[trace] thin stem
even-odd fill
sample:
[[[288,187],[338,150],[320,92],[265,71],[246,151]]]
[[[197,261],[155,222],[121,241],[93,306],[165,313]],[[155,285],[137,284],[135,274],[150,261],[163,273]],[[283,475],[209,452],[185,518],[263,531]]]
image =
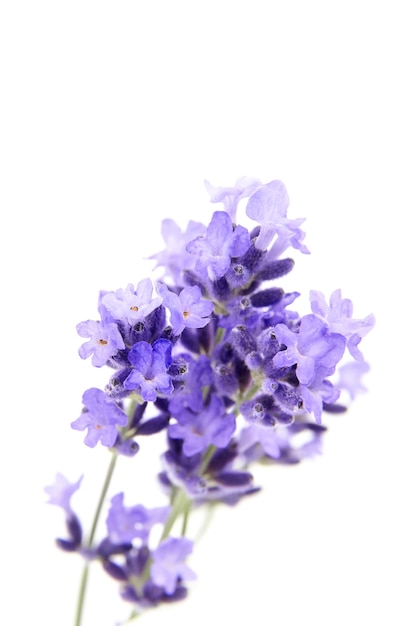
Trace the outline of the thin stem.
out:
[[[92,547],[99,518],[107,492],[115,467],[117,456],[117,452],[113,450],[111,459],[105,478],[96,509],[86,548],[90,548]],[[83,568],[80,584],[76,611],[75,626],[81,626],[82,616],[86,592],[89,570],[89,564],[87,561]]]
[[[179,515],[186,512],[189,506],[189,500],[186,493],[181,489],[176,489],[172,502],[172,510],[170,515],[164,527],[162,535],[160,539],[160,543],[169,536],[171,530]]]
[[[92,546],[99,518],[101,511],[107,492],[114,470],[117,458],[117,453],[114,449],[112,452],[112,456],[107,472],[100,496],[97,506],[88,542],[89,549]]]

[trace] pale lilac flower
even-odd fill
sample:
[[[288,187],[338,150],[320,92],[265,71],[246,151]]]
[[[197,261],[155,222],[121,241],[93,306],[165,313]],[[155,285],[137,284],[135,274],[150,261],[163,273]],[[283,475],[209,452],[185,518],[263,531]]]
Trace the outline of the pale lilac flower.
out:
[[[83,403],[85,409],[77,420],[70,424],[73,429],[82,431],[87,429],[87,434],[84,440],[85,444],[90,447],[94,447],[100,441],[104,447],[111,447],[115,444],[118,434],[117,426],[126,426],[128,421],[127,415],[101,390],[96,388],[91,388],[83,394]]]
[[[323,380],[323,377],[319,376],[309,386],[305,385],[300,385],[299,390],[304,403],[304,408],[313,414],[317,423],[321,423],[321,419],[324,403],[331,404],[337,401],[340,394],[340,390],[333,386],[331,382],[327,380]]]
[[[252,194],[261,184],[260,180],[248,177],[242,177],[237,180],[234,187],[214,187],[209,181],[205,180],[204,183],[209,194],[211,203],[217,203],[222,202],[224,206],[224,210],[228,213],[233,223],[236,223],[236,216],[238,204],[240,200]]]
[[[208,324],[210,320],[209,315],[213,312],[214,308],[213,302],[202,298],[202,292],[198,286],[193,286],[185,287],[178,295],[168,289],[168,287],[162,283],[157,283],[157,292],[162,298],[162,303],[170,312],[170,320],[174,335],[179,336],[185,328],[202,328]]]
[[[195,574],[184,562],[186,558],[190,555],[193,549],[193,542],[185,538],[167,538],[151,553],[152,559],[152,563],[150,572],[152,581],[158,586],[164,589],[166,593],[170,595],[175,592],[179,578],[182,581],[192,580],[196,578]]]
[[[314,313],[327,321],[331,332],[337,333],[342,335],[348,339],[347,347],[352,355],[356,360],[363,360],[363,356],[357,347],[361,340],[373,327],[375,323],[375,318],[372,313],[363,319],[353,319],[353,305],[351,300],[342,298],[341,290],[339,289],[333,292],[330,297],[329,304],[327,304],[325,297],[321,292],[314,290],[310,292],[311,309]]]
[[[339,377],[337,385],[341,390],[346,390],[350,396],[352,401],[358,393],[367,391],[367,390],[362,381],[362,376],[370,369],[368,364],[363,361],[355,361],[342,365],[338,370]]]
[[[206,231],[206,226],[196,221],[189,221],[184,233],[178,225],[173,219],[166,219],[162,221],[162,234],[165,244],[164,250],[149,257],[156,260],[156,266],[162,266],[165,270],[165,275],[171,277],[176,285],[184,285],[183,276],[184,270],[189,270],[193,269],[197,258],[186,250],[187,244],[196,238],[205,235]]]
[[[57,472],[55,482],[53,485],[45,487],[45,491],[49,496],[48,503],[54,505],[61,507],[65,512],[67,516],[72,516],[72,510],[70,504],[71,499],[74,493],[79,489],[83,476],[80,477],[75,483],[71,483],[63,474]]]
[[[234,227],[228,214],[221,211],[216,211],[213,215],[212,219],[207,229],[206,236],[202,236],[198,237],[188,244],[186,250],[197,257],[195,269],[199,272],[206,272],[211,280],[219,279],[225,275],[230,265],[231,257],[238,257],[244,254],[250,246],[250,238],[247,229],[241,226]]]
[[[153,311],[161,304],[161,297],[152,298],[153,288],[152,282],[149,278],[145,278],[137,284],[136,290],[132,284],[129,284],[126,289],[119,289],[115,292],[107,292],[102,296],[101,303],[111,314],[114,319],[124,321],[132,325],[142,320]]]
[[[274,180],[258,188],[249,198],[246,209],[247,216],[256,221],[260,224],[260,232],[255,243],[258,249],[265,250],[271,242],[275,235],[279,237],[280,252],[282,252],[290,245],[305,253],[309,252],[305,245],[301,243],[304,236],[299,227],[305,220],[301,219],[291,220],[287,218],[287,211],[289,204],[289,199],[286,188],[282,182],[278,180]],[[276,257],[278,254],[278,250],[276,250]]]
[[[141,505],[136,505],[132,507],[126,507],[124,504],[124,493],[120,492],[111,499],[111,504],[106,522],[109,538],[112,543],[117,544],[129,543],[136,539],[140,539],[143,543],[147,542],[152,527],[157,523],[164,524],[170,513],[170,507],[160,507],[149,509]]]
[[[344,336],[334,333],[329,333],[328,328],[322,319],[310,313],[302,318],[298,332],[291,331],[285,324],[279,324],[275,326],[275,333],[278,341],[287,348],[281,350],[273,357],[273,362],[276,368],[297,365],[296,372],[299,382],[308,385],[314,381],[318,367],[322,369],[325,376],[333,373],[336,365],[344,353],[346,342]]]
[[[100,367],[106,364],[110,358],[116,354],[120,350],[125,348],[125,345],[116,323],[106,323],[92,320],[88,320],[78,324],[76,328],[79,335],[85,338],[89,338],[89,341],[84,343],[79,349],[79,354],[82,359],[85,359],[92,355],[92,364],[96,367]]]

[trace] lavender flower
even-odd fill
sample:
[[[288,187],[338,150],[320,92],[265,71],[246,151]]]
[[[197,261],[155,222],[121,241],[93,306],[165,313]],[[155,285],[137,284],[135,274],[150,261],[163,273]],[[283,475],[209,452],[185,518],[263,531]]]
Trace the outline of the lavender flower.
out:
[[[190,456],[203,451],[210,445],[214,445],[220,448],[227,446],[235,430],[235,417],[231,414],[227,414],[222,399],[217,396],[213,395],[210,400],[209,404],[197,414],[188,409],[184,408],[172,412],[178,423],[171,424],[168,430],[169,436],[175,439],[181,439],[183,442],[183,451],[185,455]]]
[[[54,505],[58,506],[63,509],[67,516],[71,516],[73,513],[70,502],[73,495],[80,487],[83,476],[82,476],[74,483],[70,483],[62,473],[57,473],[56,476],[55,483],[49,486],[45,487],[45,491],[49,496],[48,503]]]
[[[153,287],[151,279],[147,278],[140,281],[135,290],[133,285],[129,284],[125,290],[120,289],[115,292],[109,292],[104,294],[101,300],[101,304],[108,310],[115,320],[123,320],[131,324],[141,321],[159,306],[161,302],[161,297],[152,298]]]
[[[211,302],[202,298],[202,292],[198,286],[192,286],[184,288],[178,295],[168,289],[166,285],[162,283],[157,285],[157,291],[162,298],[162,302],[170,312],[173,332],[176,336],[180,335],[185,328],[202,328],[208,324],[210,320],[209,316],[213,311],[215,305]]]
[[[119,408],[104,392],[96,388],[92,388],[83,393],[83,402],[85,409],[78,419],[70,424],[73,429],[82,431],[87,429],[87,434],[84,440],[85,444],[90,447],[94,447],[100,441],[105,447],[111,447],[115,444],[118,434],[117,426],[126,426],[128,419],[126,413]]]
[[[185,538],[168,538],[159,545],[152,553],[151,578],[156,585],[164,589],[167,594],[173,594],[177,586],[178,579],[184,581],[193,580],[195,576],[194,572],[184,563],[185,559],[189,556],[193,548],[193,543],[189,540]]]
[[[230,217],[225,212],[215,212],[209,225],[205,237],[199,236],[187,245],[186,250],[190,253],[197,256],[195,269],[200,272],[206,272],[210,280],[215,280],[223,277],[226,273],[230,265],[231,257],[238,257],[244,254],[250,246],[250,238],[247,229],[241,226],[234,227]]]
[[[125,345],[116,323],[107,323],[96,321],[88,320],[77,325],[77,332],[82,337],[89,338],[89,341],[83,344],[79,349],[79,354],[81,358],[85,359],[92,355],[92,364],[96,367],[100,367],[106,364],[110,358],[116,354],[119,350],[123,349]]]
[[[249,200],[246,209],[247,216],[256,221],[260,224],[260,231],[256,241],[256,247],[262,250],[266,249],[276,233],[279,240],[278,245],[275,251],[276,255],[283,252],[290,245],[305,253],[310,252],[302,242],[304,234],[299,227],[304,221],[304,219],[289,220],[287,217],[287,211],[289,204],[289,199],[286,188],[282,182],[278,180],[274,180],[256,190]]]
[[[275,331],[278,341],[285,347],[274,356],[273,361],[276,368],[296,365],[296,373],[299,381],[303,384],[308,385],[313,382],[319,367],[327,376],[333,373],[344,352],[346,343],[345,339],[342,335],[328,332],[328,328],[320,318],[312,314],[303,317],[300,324],[299,332],[292,331],[284,324],[275,325]]]
[[[130,543],[136,539],[140,539],[142,543],[147,543],[150,532],[153,526],[158,523],[164,523],[167,519],[170,512],[170,507],[161,507],[152,509],[148,509],[140,504],[133,507],[128,507],[124,506],[124,493],[119,493],[111,499],[111,504],[106,521],[109,539],[114,544],[119,544]]]
[[[141,341],[135,344],[129,353],[128,358],[134,368],[127,377],[124,384],[125,388],[129,390],[139,390],[144,400],[149,401],[155,401],[158,393],[169,395],[173,391],[173,386],[171,378],[167,371],[171,358],[171,349],[172,345],[169,340],[159,339],[152,346],[145,341]]]

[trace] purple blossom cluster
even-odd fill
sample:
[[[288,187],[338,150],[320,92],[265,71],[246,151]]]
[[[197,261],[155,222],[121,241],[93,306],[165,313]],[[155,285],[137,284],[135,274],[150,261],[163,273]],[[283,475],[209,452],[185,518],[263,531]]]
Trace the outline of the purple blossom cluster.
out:
[[[328,299],[317,290],[310,293],[311,311],[301,316],[292,306],[299,294],[283,290],[279,280],[291,271],[295,262],[284,254],[291,248],[309,254],[301,227],[304,220],[287,218],[289,200],[285,185],[278,179],[265,184],[255,179],[241,178],[234,187],[216,188],[206,182],[211,202],[223,205],[214,212],[208,225],[190,220],[184,232],[171,218],[162,222],[163,250],[152,257],[163,276],[159,280],[143,279],[135,286],[100,293],[98,305],[99,319],[83,321],[77,327],[78,334],[86,340],[79,349],[80,358],[91,358],[94,367],[108,366],[112,372],[105,389],[90,388],[83,394],[83,412],[71,425],[73,429],[85,432],[84,443],[92,448],[99,442],[117,454],[135,457],[145,437],[165,431],[158,481],[169,499],[169,506],[150,509],[140,504],[128,508],[124,502],[124,493],[113,495],[108,506],[107,535],[98,542],[88,542],[69,501],[82,479],[71,485],[61,474],[48,490],[51,503],[60,506],[66,514],[68,538],[57,540],[62,548],[101,562],[106,572],[120,582],[121,596],[134,605],[136,611],[165,602],[184,598],[187,592],[185,583],[195,577],[186,562],[194,545],[184,532],[173,533],[177,519],[209,501],[233,504],[259,490],[250,470],[255,463],[295,464],[319,452],[325,427],[322,423],[323,412],[341,412],[346,409],[339,396],[344,391],[352,398],[363,389],[361,375],[369,369],[358,346],[374,324],[373,314],[363,319],[353,319],[353,304],[336,289]],[[153,526],[162,525],[161,539],[153,544]],[[245,213],[248,228],[236,222],[239,209]]]

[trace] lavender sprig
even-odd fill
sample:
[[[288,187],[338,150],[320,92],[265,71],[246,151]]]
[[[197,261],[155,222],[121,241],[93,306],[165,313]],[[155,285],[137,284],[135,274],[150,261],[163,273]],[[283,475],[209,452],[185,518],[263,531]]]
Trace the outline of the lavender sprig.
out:
[[[342,393],[352,398],[364,388],[360,378],[369,369],[358,346],[374,324],[374,316],[354,320],[352,303],[335,290],[328,301],[318,290],[310,292],[311,312],[301,315],[291,307],[299,294],[283,290],[278,281],[293,269],[294,259],[282,256],[291,247],[307,255],[301,220],[287,217],[289,198],[284,184],[277,180],[264,184],[255,179],[241,178],[234,187],[215,187],[206,182],[211,202],[223,204],[223,209],[214,212],[208,225],[190,221],[184,233],[172,219],[163,220],[162,231],[166,249],[152,256],[164,275],[154,283],[148,277],[121,290],[100,292],[98,310],[100,318],[79,323],[77,333],[86,340],[79,349],[80,358],[91,358],[94,367],[109,366],[112,375],[104,389],[89,388],[82,396],[83,411],[70,426],[86,433],[83,443],[92,448],[99,443],[111,451],[111,460],[89,534],[85,534],[70,501],[82,482],[71,483],[59,474],[55,484],[46,489],[51,503],[60,506],[65,514],[68,537],[56,540],[61,549],[79,553],[85,561],[80,588],[75,624],[81,626],[90,561],[100,561],[105,572],[119,583],[121,596],[133,606],[132,617],[164,602],[182,600],[187,594],[186,583],[196,577],[186,562],[193,549],[193,541],[186,536],[188,517],[196,508],[221,503],[232,505],[261,489],[254,482],[252,467],[259,463],[294,464],[320,453],[323,432],[322,412],[337,413],[346,410]],[[126,505],[124,491],[109,498],[105,536],[96,541],[97,526],[119,454],[134,458],[148,437],[165,431],[165,442],[158,481],[168,499],[167,506]],[[236,221],[244,202],[247,219],[256,223],[251,231]],[[154,526],[162,526],[159,540],[155,540]]]

